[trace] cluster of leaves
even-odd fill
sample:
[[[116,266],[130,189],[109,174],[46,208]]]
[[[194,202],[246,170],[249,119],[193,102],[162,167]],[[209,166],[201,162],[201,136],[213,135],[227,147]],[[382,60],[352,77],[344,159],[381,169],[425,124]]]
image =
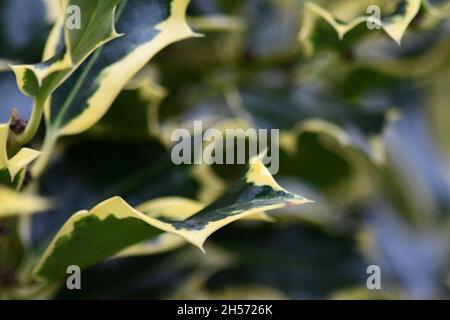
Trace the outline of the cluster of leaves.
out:
[[[127,0],[3,0],[0,9],[0,225],[0,297],[153,298],[325,298],[448,297],[450,282],[450,167],[449,112],[450,44],[449,5],[446,1],[416,0],[255,0],[251,1]],[[211,165],[175,166],[170,160],[170,133],[177,128],[189,128],[193,120],[201,120],[211,128],[281,128],[279,184],[307,198],[288,192],[271,177],[260,160],[244,169],[237,165]],[[83,267],[83,291],[70,292],[61,287],[69,264]],[[383,271],[383,290],[374,294],[365,287],[366,267],[376,263]],[[78,4],[83,15],[81,29],[66,28],[66,7]],[[382,18],[370,21],[380,28],[368,31],[366,8],[375,4],[381,8]],[[241,220],[216,233],[202,254],[204,242],[212,233],[237,220]],[[314,205],[294,207],[309,202],[306,198],[315,200]]]

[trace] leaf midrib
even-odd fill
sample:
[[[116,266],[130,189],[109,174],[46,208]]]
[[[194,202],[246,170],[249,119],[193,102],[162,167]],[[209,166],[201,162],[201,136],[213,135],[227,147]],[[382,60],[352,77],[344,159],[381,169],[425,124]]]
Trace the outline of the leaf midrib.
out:
[[[102,46],[95,51],[93,56],[90,59],[88,63],[69,94],[63,105],[58,113],[54,122],[52,126],[53,130],[56,131],[60,128],[63,121],[65,115],[73,102],[81,87],[101,53],[103,49]],[[127,2],[127,0],[124,0],[117,11],[115,21],[117,22],[120,17]],[[96,5],[96,10],[98,7]]]

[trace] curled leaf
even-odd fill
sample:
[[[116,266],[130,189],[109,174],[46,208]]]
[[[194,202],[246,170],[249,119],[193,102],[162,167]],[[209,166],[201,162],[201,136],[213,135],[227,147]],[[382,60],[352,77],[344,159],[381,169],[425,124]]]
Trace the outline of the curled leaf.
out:
[[[202,203],[190,199],[178,197],[164,197],[149,201],[139,206],[136,209],[141,212],[150,217],[162,220],[173,220],[184,221],[205,207]],[[185,240],[177,235],[169,233],[164,233],[157,237],[147,241],[132,246],[119,253],[116,257],[123,257],[155,254],[175,249],[186,243]],[[260,212],[253,215],[241,218],[244,220],[251,220],[272,222],[273,220],[270,216],[263,212]]]
[[[89,211],[83,210],[73,215],[60,230],[49,246],[35,269],[36,275],[42,278],[54,280],[60,279],[66,275],[66,268],[70,265],[76,265],[85,268],[114,255],[132,245],[158,236],[165,232],[179,236],[203,250],[203,244],[210,235],[219,229],[232,222],[265,210],[270,210],[288,206],[305,204],[311,201],[290,193],[279,186],[258,158],[254,163],[249,165],[248,171],[239,181],[217,200],[186,219],[157,218],[151,217],[127,204],[121,197],[115,197],[101,203]],[[173,210],[180,210],[179,206],[174,206]],[[177,214],[171,217],[181,217]],[[183,215],[191,212],[185,211]]]
[[[40,154],[40,152],[27,148],[22,148],[16,155],[9,159],[7,153],[7,145],[9,130],[9,123],[5,124],[0,124],[0,180],[7,183],[12,182],[17,174],[21,170],[37,158]]]
[[[310,52],[312,49],[312,44],[310,39],[317,24],[318,18],[324,19],[337,32],[340,39],[342,40],[346,34],[357,26],[363,23],[370,23],[378,26],[384,30],[393,40],[400,44],[404,34],[412,21],[419,12],[421,4],[421,0],[401,0],[397,6],[395,11],[390,15],[384,18],[366,15],[362,15],[345,22],[338,18],[330,11],[312,1],[306,1],[304,9],[304,18],[303,25],[298,35],[299,41],[303,43]]]

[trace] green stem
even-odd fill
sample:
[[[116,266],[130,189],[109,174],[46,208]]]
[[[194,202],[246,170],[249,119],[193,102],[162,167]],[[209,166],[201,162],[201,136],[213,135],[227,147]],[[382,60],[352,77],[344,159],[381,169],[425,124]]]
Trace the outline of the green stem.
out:
[[[47,130],[43,146],[41,151],[42,153],[38,160],[35,163],[32,170],[32,175],[34,179],[39,178],[49,163],[50,157],[56,145],[59,136],[58,132],[60,128],[63,121],[64,117],[77,95],[93,66],[101,53],[102,48],[98,48],[95,52],[92,57],[87,64],[74,86],[71,90],[60,110],[53,123],[50,124]]]
[[[57,142],[58,136],[53,130],[48,129],[44,141],[41,152],[41,156],[38,158],[32,168],[32,175],[33,179],[38,179],[42,174],[49,162],[51,155],[53,152]]]
[[[36,134],[39,128],[44,111],[45,99],[40,98],[36,97],[32,113],[29,121],[23,133],[16,136],[14,141],[13,152],[17,152],[20,148],[30,142]]]

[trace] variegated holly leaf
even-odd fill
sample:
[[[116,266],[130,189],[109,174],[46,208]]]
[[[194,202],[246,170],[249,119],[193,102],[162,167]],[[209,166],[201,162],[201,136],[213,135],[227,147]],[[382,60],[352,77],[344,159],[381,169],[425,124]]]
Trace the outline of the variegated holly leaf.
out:
[[[165,219],[182,221],[187,219],[202,209],[204,205],[197,201],[180,197],[162,197],[145,203],[138,206],[136,210],[142,212],[149,217],[160,219]],[[156,237],[147,241],[129,247],[119,253],[116,257],[124,257],[133,256],[154,254],[175,249],[186,243],[184,239],[174,234],[168,233],[164,233]]]
[[[126,86],[115,100],[103,118],[93,127],[86,133],[94,138],[109,139],[120,141],[147,141],[152,135],[156,135],[156,130],[157,126],[154,117],[158,112],[158,107],[161,102],[167,95],[166,89],[156,83],[157,72],[154,68],[147,66],[138,73]],[[126,123],[133,123],[133,126],[123,126],[124,121]]]
[[[44,100],[96,49],[105,43],[119,36],[114,27],[114,13],[117,5],[121,0],[104,1],[100,0],[59,0],[60,8],[59,17],[48,40],[43,62],[33,65],[17,65],[11,67],[16,74],[18,86],[25,94]],[[73,26],[69,23],[73,19]]]
[[[39,188],[50,198],[54,200],[55,206],[48,214],[52,219],[41,216],[34,218],[33,229],[34,239],[38,242],[43,241],[55,233],[73,213],[86,208],[91,208],[102,201],[119,195],[134,207],[151,199],[170,196],[175,196],[198,200],[205,204],[212,202],[226,190],[226,186],[215,187],[219,179],[213,179],[206,165],[202,166],[174,165],[171,159],[170,151],[166,150],[161,144],[154,140],[143,142],[113,142],[109,140],[103,140],[99,137],[93,141],[92,137],[88,140],[76,139],[64,149],[62,143],[59,150],[64,150],[59,157],[55,158],[39,181]],[[61,189],[59,181],[72,181]]]
[[[104,44],[119,36],[114,27],[116,5],[122,0],[103,1],[99,0],[59,0],[59,18],[49,36],[44,53],[44,61],[33,65],[16,65],[11,67],[15,73],[18,86],[23,93],[34,98],[34,106],[30,121],[23,133],[15,137],[15,145],[22,146],[29,142],[36,134],[45,108],[48,107],[50,95],[74,72],[91,53]]]
[[[33,161],[40,155],[40,152],[27,148],[23,148],[15,155],[11,158],[8,158],[7,150],[7,146],[9,130],[9,123],[4,124],[0,124],[0,182],[8,184],[12,182],[17,174],[24,168]]]
[[[70,135],[80,133],[90,128],[102,118],[121,91],[128,83],[148,62],[152,57],[165,47],[174,42],[191,37],[195,35],[186,22],[185,15],[189,0],[156,1],[152,0],[128,0],[118,11],[116,25],[117,29],[123,36],[107,44],[101,48],[81,66],[77,73],[56,92],[52,100],[52,104],[46,115],[54,132],[60,135]]]
[[[152,200],[137,207],[137,210],[144,213],[148,216],[154,218],[159,219],[183,221],[189,218],[197,212],[203,209],[205,205],[198,201],[180,197],[165,197]],[[157,237],[147,241],[132,246],[119,253],[116,257],[122,257],[144,255],[155,254],[175,249],[186,243],[187,241],[177,235],[169,233],[164,233]],[[260,212],[252,215],[240,218],[243,220],[268,221],[273,221],[265,212]]]
[[[303,23],[298,36],[299,41],[303,43],[308,52],[312,51],[313,45],[311,42],[311,37],[318,23],[319,19],[323,19],[337,32],[340,39],[343,39],[345,35],[359,25],[365,23],[370,24],[374,29],[378,29],[382,28],[390,37],[400,44],[404,34],[409,25],[419,12],[421,5],[421,0],[400,0],[390,15],[385,13],[393,3],[381,0],[375,1],[327,1],[313,0],[305,2]]]
[[[254,163],[250,165],[244,176],[220,198],[185,220],[151,217],[135,209],[129,205],[120,197],[115,197],[101,203],[89,211],[84,210],[77,213],[68,220],[55,237],[45,252],[35,269],[36,275],[41,278],[56,280],[60,279],[66,275],[66,270],[69,265],[76,265],[85,268],[116,254],[126,248],[139,242],[153,238],[165,232],[177,235],[203,250],[203,245],[206,239],[215,231],[234,221],[254,214],[264,210],[270,210],[288,206],[305,204],[311,201],[290,193],[278,185],[259,159],[255,159]]]
[[[311,119],[297,124],[292,130],[283,132],[280,136],[280,161],[281,165],[279,173],[280,179],[288,179],[292,181],[300,181],[314,188],[330,198],[339,199],[339,203],[350,203],[362,195],[369,195],[375,191],[376,180],[371,180],[376,160],[382,157],[374,150],[369,142],[362,143],[359,136],[352,136],[338,126],[326,121],[317,119]],[[342,194],[341,189],[353,190],[353,193]]]

